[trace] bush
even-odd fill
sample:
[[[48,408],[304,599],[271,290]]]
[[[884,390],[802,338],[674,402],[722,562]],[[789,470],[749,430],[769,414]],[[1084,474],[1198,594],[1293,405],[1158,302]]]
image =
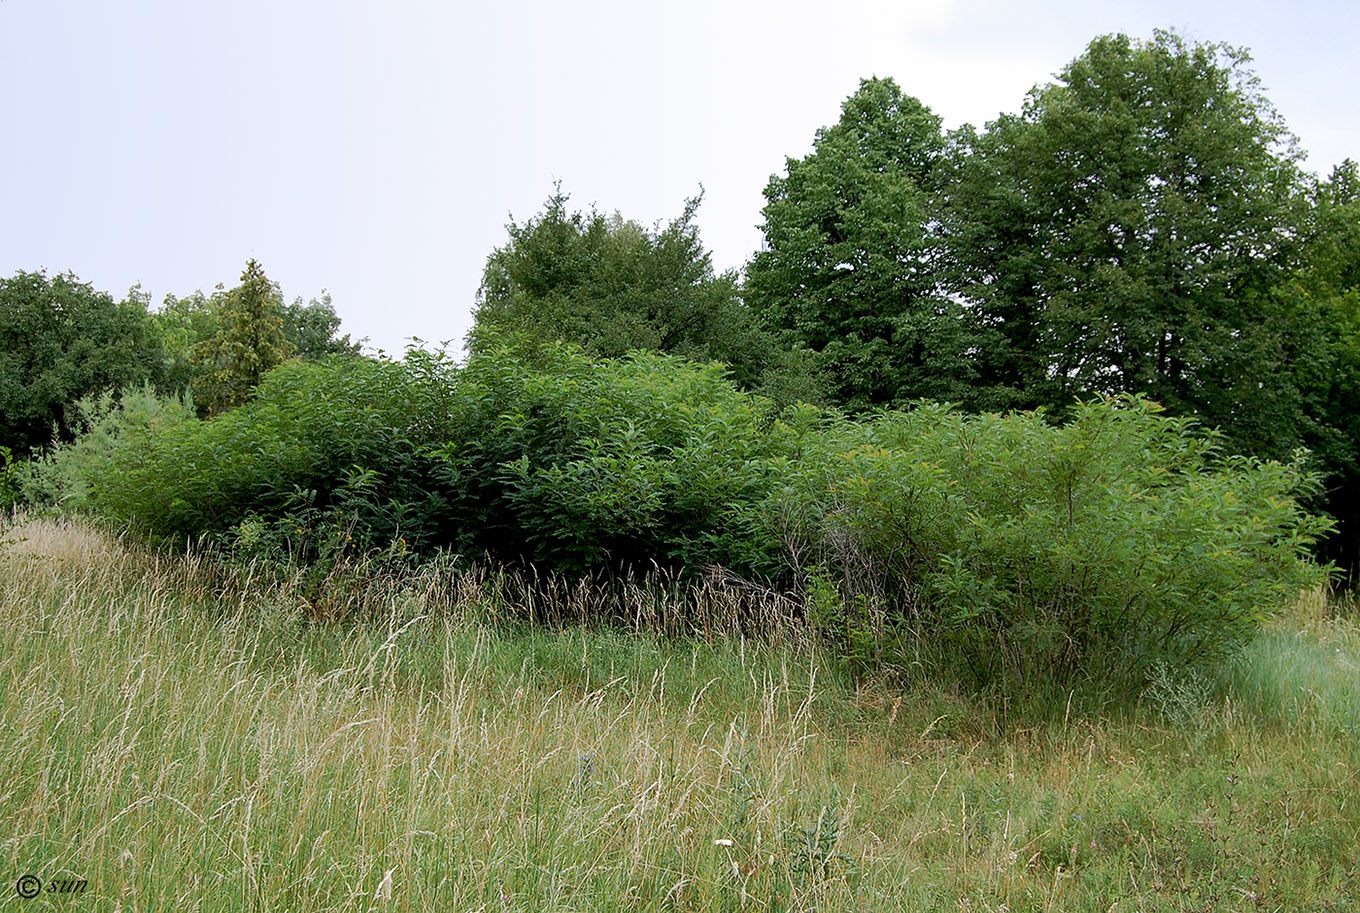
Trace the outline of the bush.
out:
[[[56,443],[52,448],[15,468],[13,474],[17,499],[37,509],[70,513],[86,513],[93,507],[92,488],[94,478],[109,474],[121,461],[124,454],[128,457],[174,426],[194,420],[193,406],[187,397],[161,396],[147,385],[117,395],[107,392],[76,400],[69,411],[69,420],[76,438],[68,443]]]
[[[888,605],[888,612],[861,611],[861,622],[886,641],[901,634],[874,618],[900,621],[916,660],[924,653],[960,660],[979,683],[1039,677],[1063,682],[1079,675],[1112,684],[1140,682],[1157,661],[1176,667],[1216,659],[1250,638],[1263,618],[1324,576],[1307,558],[1306,548],[1325,527],[1300,509],[1293,496],[1311,482],[1298,466],[1219,455],[1216,435],[1202,433],[1189,421],[1158,416],[1159,407],[1140,398],[1119,397],[1080,404],[1069,423],[1054,427],[1041,413],[965,416],[934,405],[884,414],[861,424],[837,420],[800,436],[801,453],[763,513],[796,563],[834,574],[847,607]]]
[[[270,373],[247,405],[203,422],[184,423],[164,430],[143,448],[121,453],[107,465],[95,468],[92,498],[101,510],[161,537],[179,538],[226,534],[248,520],[282,521],[297,533],[286,544],[297,560],[311,560],[320,547],[317,525],[337,512],[352,519],[357,534],[381,545],[400,536],[419,537],[432,533],[425,517],[439,512],[440,499],[421,460],[421,446],[443,431],[430,426],[431,402],[428,389],[440,366],[426,366],[424,373],[403,365],[369,360],[341,359],[322,363],[289,362]]]
[[[689,574],[716,565],[802,594],[810,620],[836,644],[848,673],[860,676],[911,663],[959,664],[977,683],[1091,681],[1137,686],[1158,662],[1171,669],[1215,659],[1250,637],[1264,617],[1325,574],[1306,559],[1306,547],[1325,525],[1302,512],[1294,496],[1311,482],[1299,466],[1222,456],[1216,438],[1140,399],[1125,397],[1080,404],[1067,424],[1055,427],[1042,413],[966,416],[930,404],[854,422],[833,411],[801,406],[776,417],[771,402],[736,390],[719,367],[649,353],[595,360],[570,345],[501,337],[458,368],[439,353],[410,352],[403,363],[362,359],[282,366],[269,374],[250,404],[210,420],[149,427],[135,447],[77,444],[101,455],[80,465],[89,504],[164,537],[213,535],[246,557],[273,556],[306,566],[321,580],[350,555],[382,552],[386,566],[449,551],[574,575],[655,567]]]
[[[459,435],[442,451],[448,485],[466,494],[464,523],[481,533],[475,545],[500,557],[519,557],[578,573],[595,568],[631,566],[656,562],[676,568],[720,564],[749,573],[775,567],[773,554],[765,555],[737,508],[762,497],[768,468],[764,448],[773,408],[767,400],[737,391],[719,366],[693,363],[674,356],[637,353],[618,359],[590,359],[577,347],[557,343],[531,344],[512,338],[475,356],[458,381]]]
[[[202,423],[170,429],[145,448],[95,472],[97,497],[103,510],[166,538],[214,534],[234,543],[245,531],[250,549],[284,553],[295,562],[335,552],[338,540],[357,548],[381,547],[400,538],[414,555],[450,548],[469,556],[532,562],[571,574],[655,562],[677,567],[722,564],[750,572],[758,557],[731,506],[761,497],[763,429],[771,423],[769,402],[735,390],[718,367],[693,364],[677,357],[641,354],[615,360],[590,360],[576,347],[508,340],[479,352],[465,368],[456,368],[443,355],[412,351],[403,363],[363,360],[283,365],[270,374],[247,405]]]

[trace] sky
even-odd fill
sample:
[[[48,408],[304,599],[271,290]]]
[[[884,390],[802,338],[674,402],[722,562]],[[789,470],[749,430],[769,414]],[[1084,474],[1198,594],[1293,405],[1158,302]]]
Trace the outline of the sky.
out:
[[[236,0],[230,3],[142,0],[0,0],[0,277],[25,271],[69,272],[120,299],[137,283],[152,300],[237,283],[247,258],[256,258],[290,301],[329,293],[346,331],[395,356],[414,338],[459,346],[468,329],[485,258],[507,240],[506,223],[536,216],[558,181],[576,209],[616,212],[648,226],[676,218],[689,198],[703,192],[697,226],[718,270],[739,269],[760,245],[762,190],[787,159],[809,153],[817,128],[834,122],[862,77],[890,77],[955,127],[1019,111],[1028,90],[1051,79],[1096,36],[1117,32],[1147,39],[1156,28],[1175,29],[1188,38],[1249,48],[1266,94],[1309,154],[1305,167],[1324,176],[1346,157],[1360,158],[1360,5],[1351,0],[1122,2],[1003,0],[826,0],[645,2],[641,0],[505,0],[475,4],[418,0]]]

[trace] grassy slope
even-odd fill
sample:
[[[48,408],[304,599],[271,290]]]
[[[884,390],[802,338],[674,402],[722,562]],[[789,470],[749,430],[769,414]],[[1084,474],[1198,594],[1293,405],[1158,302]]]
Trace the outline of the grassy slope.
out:
[[[21,909],[177,910],[1147,910],[1342,909],[1360,902],[1360,686],[1360,631],[1325,618],[1270,630],[1219,683],[1170,678],[1144,706],[1102,721],[1067,715],[998,734],[991,715],[940,688],[852,690],[811,645],[684,641],[579,629],[553,634],[502,623],[469,581],[445,580],[390,594],[389,622],[307,626],[287,591],[260,592],[228,605],[189,562],[144,556],[79,526],[29,523],[0,559],[0,909],[18,903],[12,888],[20,874],[87,879],[82,896],[43,895]]]

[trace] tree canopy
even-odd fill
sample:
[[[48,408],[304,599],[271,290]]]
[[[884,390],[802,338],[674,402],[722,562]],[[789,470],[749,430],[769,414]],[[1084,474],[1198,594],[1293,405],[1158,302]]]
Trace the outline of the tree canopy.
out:
[[[737,383],[746,389],[761,389],[782,400],[820,398],[818,383],[802,353],[780,347],[743,303],[735,273],[716,274],[694,222],[700,199],[688,199],[681,215],[664,227],[648,229],[617,214],[570,212],[560,186],[539,215],[521,224],[508,224],[509,242],[488,256],[468,344],[475,353],[512,332],[531,339],[567,341],[601,357],[618,357],[630,351],[647,350],[726,364]]]
[[[958,136],[957,175],[948,188],[946,217],[956,288],[991,339],[980,361],[983,384],[998,388],[998,401],[1065,408],[1077,395],[1127,393],[1147,394],[1176,412],[1227,426],[1241,420],[1244,403],[1270,409],[1255,388],[1265,365],[1279,360],[1277,317],[1265,301],[1273,280],[1290,262],[1299,176],[1294,141],[1259,89],[1245,52],[1218,44],[1191,44],[1173,33],[1159,32],[1148,42],[1117,35],[1098,38],[1049,85],[1033,90],[1021,114],[1000,117],[983,132],[964,131]]]
[[[940,252],[933,202],[944,146],[940,118],[889,79],[867,79],[844,104],[839,122],[818,132],[812,153],[800,160],[787,159],[785,175],[772,177],[765,190],[764,226],[765,246],[747,265],[747,301],[788,345],[805,347],[817,353],[838,401],[854,408],[918,397],[960,400],[973,374],[966,357],[972,346],[957,303],[944,294],[937,265]]]
[[[57,437],[68,438],[72,432],[68,407],[79,398],[108,389],[117,389],[157,379],[161,358],[157,339],[148,331],[146,299],[135,289],[121,302],[66,273],[49,278],[44,272],[21,272],[0,281],[0,443],[23,455]]]

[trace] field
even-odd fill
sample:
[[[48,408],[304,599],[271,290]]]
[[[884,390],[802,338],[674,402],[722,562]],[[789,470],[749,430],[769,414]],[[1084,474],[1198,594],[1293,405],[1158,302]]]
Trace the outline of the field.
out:
[[[153,554],[80,524],[33,520],[3,533],[0,585],[0,908],[119,911],[1054,910],[1354,910],[1360,900],[1360,625],[1316,596],[1270,626],[1235,662],[1213,674],[1166,673],[1135,706],[1091,707],[1079,697],[1003,708],[943,684],[896,677],[856,683],[797,626],[762,642],[700,629],[687,638],[588,626],[529,627],[475,574],[431,574],[381,590],[366,619],[311,622],[295,589],[236,576],[225,585],[201,560]]]

